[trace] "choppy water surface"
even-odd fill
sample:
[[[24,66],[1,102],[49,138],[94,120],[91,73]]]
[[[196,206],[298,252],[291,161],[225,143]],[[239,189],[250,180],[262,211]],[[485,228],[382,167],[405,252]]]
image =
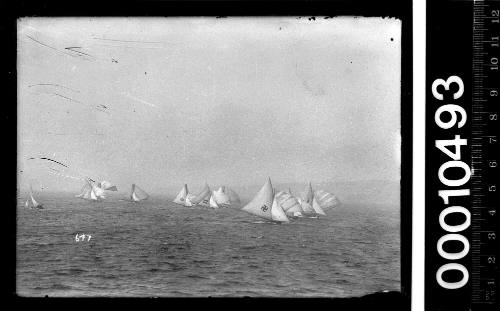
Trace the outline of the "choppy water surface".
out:
[[[400,290],[400,272],[399,209],[382,206],[354,205],[345,204],[336,209],[327,211],[328,215],[317,219],[300,219],[287,224],[269,224],[236,209],[186,208],[158,198],[138,203],[110,200],[98,203],[82,201],[69,196],[53,196],[39,197],[47,209],[37,211],[25,209],[20,198],[17,214],[17,293],[23,296],[210,296],[348,297],[362,295],[382,290]],[[76,233],[92,235],[90,241],[75,242]]]

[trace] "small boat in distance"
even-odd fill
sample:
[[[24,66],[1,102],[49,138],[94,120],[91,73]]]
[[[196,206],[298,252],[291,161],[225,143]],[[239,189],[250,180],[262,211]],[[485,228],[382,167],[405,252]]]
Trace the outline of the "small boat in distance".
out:
[[[213,193],[210,197],[209,202],[209,206],[215,209],[219,208],[219,206],[215,200],[213,196]]]
[[[323,190],[318,190],[314,192],[314,197],[316,198],[317,202],[323,209],[334,208],[340,205],[341,203],[338,198],[334,195],[330,193]]]
[[[44,209],[42,204],[38,203],[35,199],[34,200],[32,187],[30,184],[30,189],[29,196],[27,199],[25,203],[25,207],[32,209]]]
[[[225,186],[221,186],[217,191],[214,191],[212,195],[213,195],[214,199],[220,207],[227,207],[231,205],[231,201],[227,193],[226,192]]]
[[[311,182],[309,182],[308,186],[299,203],[300,203],[303,211],[302,214],[307,217],[313,218],[317,218],[317,214],[315,210],[312,205],[314,197],[314,193],[312,189]]]
[[[312,208],[314,209],[315,213],[319,214],[320,215],[326,215],[326,214],[321,207],[317,201],[315,197],[313,197],[313,201]]]
[[[287,222],[289,221],[280,205],[276,202],[273,189],[270,178],[269,177],[267,181],[253,199],[247,204],[242,208],[242,210],[249,213],[274,222]],[[274,212],[272,211],[274,206]]]
[[[104,190],[111,191],[117,191],[117,189],[116,185],[114,185],[107,181],[102,181],[98,183],[97,186],[98,187]]]
[[[287,216],[293,218],[302,217],[302,209],[300,204],[298,200],[288,192],[282,191],[281,191],[277,193],[275,197],[278,203],[284,211]]]
[[[189,192],[188,193],[188,189],[187,184],[184,184],[183,188],[180,191],[176,197],[173,201],[173,202],[178,204],[185,205],[186,198]]]
[[[95,183],[88,178],[85,179],[85,184],[82,188],[79,194],[74,197],[85,199],[83,200],[96,201],[100,201],[104,199],[105,199],[105,191],[101,188],[95,185]]]
[[[272,205],[271,210],[272,220],[280,222],[289,222],[289,220],[281,206],[277,203],[276,197],[274,196]]]
[[[192,205],[196,205],[209,206],[209,202],[211,193],[211,189],[205,181],[205,184],[202,190],[196,195],[192,198],[188,198],[186,199],[186,203],[189,200]]]
[[[132,184],[131,194],[130,195],[130,199],[135,202],[136,202],[148,199],[149,195],[142,189],[136,185],[134,184]]]

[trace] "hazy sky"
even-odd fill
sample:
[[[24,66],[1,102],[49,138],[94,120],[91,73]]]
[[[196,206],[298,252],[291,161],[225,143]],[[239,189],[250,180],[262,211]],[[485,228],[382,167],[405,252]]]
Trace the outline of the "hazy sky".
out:
[[[134,182],[151,193],[180,188],[184,182],[198,190],[206,180],[210,185],[246,185],[263,184],[269,175],[274,183],[367,180],[377,179],[395,181],[400,178],[400,95],[401,23],[398,19],[366,18],[309,19],[287,18],[26,18],[18,21],[18,157],[20,187],[24,188],[30,181],[49,190],[79,190],[82,185],[81,176],[110,180],[125,190]],[[26,159],[30,157],[49,157],[64,163],[71,168],[55,172],[63,167]]]

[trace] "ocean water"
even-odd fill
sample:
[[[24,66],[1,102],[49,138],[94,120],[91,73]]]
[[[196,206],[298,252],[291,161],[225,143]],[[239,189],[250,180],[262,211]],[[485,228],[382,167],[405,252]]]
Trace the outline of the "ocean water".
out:
[[[400,213],[397,207],[345,203],[336,209],[327,210],[328,215],[315,219],[299,219],[287,224],[272,224],[234,208],[216,210],[198,207],[188,208],[177,205],[164,198],[154,198],[136,203],[113,199],[102,202],[87,202],[68,195],[46,195],[37,198],[46,205],[44,210],[30,210],[23,206],[24,200],[19,197],[17,213],[17,257],[16,280],[17,294],[21,296],[57,296],[166,297],[170,296],[189,297],[242,297],[346,297],[359,296],[383,290],[400,290]],[[91,235],[90,241],[76,241],[75,234]]]

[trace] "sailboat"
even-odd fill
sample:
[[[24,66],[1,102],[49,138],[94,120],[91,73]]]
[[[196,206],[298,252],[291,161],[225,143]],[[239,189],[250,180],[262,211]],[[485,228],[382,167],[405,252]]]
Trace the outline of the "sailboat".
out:
[[[326,214],[321,207],[315,197],[313,197],[313,202],[312,207],[314,210],[316,214],[322,215],[326,215]]]
[[[225,191],[225,186],[221,186],[218,190],[213,192],[213,195],[214,199],[220,207],[227,207],[231,205],[231,203],[230,199],[228,195]]]
[[[82,188],[79,194],[74,197],[81,198],[86,200],[95,201],[100,201],[106,198],[105,192],[103,189],[95,185],[95,183],[88,178],[85,179],[86,183]]]
[[[215,200],[213,196],[213,193],[210,197],[209,202],[209,206],[213,208],[219,208],[219,206]]]
[[[274,196],[271,210],[271,214],[272,218],[274,221],[283,222],[289,222],[289,220],[281,206],[277,203],[277,201],[276,196]]]
[[[187,184],[184,184],[183,188],[180,191],[176,197],[173,201],[175,203],[183,205],[185,204],[185,201],[188,194],[189,193],[188,190]]]
[[[111,191],[117,191],[117,187],[108,181],[102,181],[98,183],[97,186],[98,187],[104,190]]]
[[[303,211],[302,213],[303,215],[308,217],[313,218],[317,217],[317,214],[315,210],[312,205],[314,197],[314,193],[312,189],[312,188],[310,181],[308,187],[303,195],[302,199],[298,201],[301,205]]]
[[[196,195],[193,198],[185,198],[187,203],[189,199],[189,202],[193,205],[198,205],[209,206],[209,202],[211,193],[211,189],[205,181],[205,184],[202,190]]]
[[[275,197],[270,178],[269,177],[267,181],[252,200],[242,208],[242,210],[249,213],[271,221],[278,222],[285,222],[289,221],[282,209],[280,205],[276,203]],[[274,212],[272,211],[274,206]]]
[[[185,201],[184,206],[191,207],[195,205],[197,205],[192,202],[192,201],[196,196],[196,195],[188,193],[185,199]]]
[[[33,196],[33,191],[31,185],[30,186],[29,198],[28,198],[25,203],[25,207],[33,209],[43,209],[43,204],[41,204],[36,201]]]
[[[333,208],[339,206],[341,203],[336,196],[330,193],[323,190],[318,190],[314,192],[314,195],[317,200],[318,204],[324,209]]]
[[[135,202],[136,202],[148,199],[149,195],[142,189],[141,188],[134,184],[132,184],[130,199]]]
[[[275,197],[278,203],[282,208],[287,216],[293,218],[302,217],[302,211],[303,211],[301,206],[297,199],[288,192],[282,191],[281,191],[277,193]]]

